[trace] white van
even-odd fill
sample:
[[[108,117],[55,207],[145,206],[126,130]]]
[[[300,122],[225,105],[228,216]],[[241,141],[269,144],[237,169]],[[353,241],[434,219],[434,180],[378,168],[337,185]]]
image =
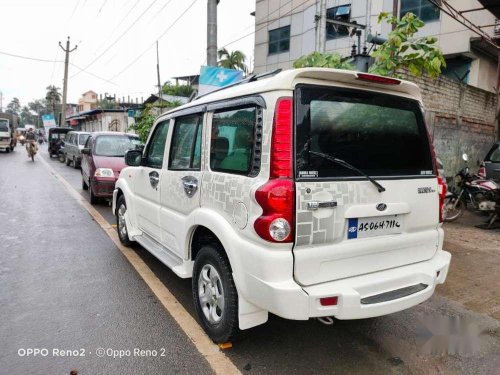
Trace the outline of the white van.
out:
[[[267,322],[269,312],[288,319],[303,320],[314,318],[360,319],[388,314],[414,306],[428,299],[447,276],[451,255],[442,249],[443,239],[440,214],[445,191],[438,177],[434,150],[424,122],[421,96],[417,86],[409,82],[357,72],[315,68],[308,68],[250,77],[244,82],[201,97],[158,118],[143,151],[134,149],[126,154],[127,168],[122,170],[113,195],[113,210],[116,215],[119,236],[124,245],[136,240],[181,278],[192,278],[193,299],[200,323],[215,342],[225,342],[240,329],[246,329]]]
[[[7,119],[0,118],[0,149],[2,149],[7,153],[13,150],[12,143],[12,134],[9,122],[9,120]]]

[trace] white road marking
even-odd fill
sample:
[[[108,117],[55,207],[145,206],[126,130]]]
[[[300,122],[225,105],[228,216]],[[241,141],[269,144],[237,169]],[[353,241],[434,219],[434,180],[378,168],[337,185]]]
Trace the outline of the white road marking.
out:
[[[85,208],[92,217],[110,238],[146,283],[162,304],[193,343],[197,349],[205,358],[216,374],[242,374],[232,362],[205,333],[199,325],[176,299],[175,297],[138,255],[133,250],[122,245],[119,239],[115,228],[105,220],[103,216],[60,175],[41,155],[37,160],[40,160],[55,178],[60,181],[70,194],[79,204]]]

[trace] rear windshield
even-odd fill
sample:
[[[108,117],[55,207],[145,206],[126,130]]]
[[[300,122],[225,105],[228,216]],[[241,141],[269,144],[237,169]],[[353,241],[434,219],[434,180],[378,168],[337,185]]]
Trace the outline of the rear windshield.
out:
[[[300,85],[296,91],[296,127],[295,131],[296,175],[300,178],[323,178],[360,176],[356,172],[309,152],[312,151],[341,159],[371,176],[388,176],[433,175],[433,166],[426,129],[419,103],[412,100],[390,95],[347,89]]]
[[[79,145],[85,145],[86,142],[90,135],[91,134],[80,134],[79,137],[79,142],[78,140]]]
[[[126,151],[131,149],[135,149],[136,145],[140,144],[139,138],[131,136],[106,135],[102,135],[97,137],[95,146],[95,150],[94,154],[98,156],[119,157],[123,157]]]

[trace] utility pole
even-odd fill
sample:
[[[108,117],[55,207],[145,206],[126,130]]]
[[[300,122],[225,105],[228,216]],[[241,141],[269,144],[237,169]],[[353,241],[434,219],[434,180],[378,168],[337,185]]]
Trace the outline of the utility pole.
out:
[[[157,62],[157,71],[158,89],[158,93],[160,108],[160,114],[164,113],[163,112],[162,101],[162,89],[160,77],[159,59],[158,42],[157,40],[156,42]]]
[[[70,37],[68,36],[66,44],[66,48],[65,49],[59,41],[59,45],[60,47],[64,52],[65,50],[65,68],[64,75],[63,94],[63,98],[61,114],[61,120],[59,124],[59,126],[61,126],[65,124],[66,116],[67,86],[68,76],[69,54],[70,53],[77,49],[77,45],[72,49],[70,49]]]
[[[3,112],[3,94],[0,90],[0,112]]]
[[[320,11],[318,21],[317,37],[317,41],[318,45],[317,46],[316,51],[323,53],[325,52],[326,36],[327,7],[326,0],[320,0]]]
[[[217,8],[218,0],[207,0],[207,66],[217,66]]]

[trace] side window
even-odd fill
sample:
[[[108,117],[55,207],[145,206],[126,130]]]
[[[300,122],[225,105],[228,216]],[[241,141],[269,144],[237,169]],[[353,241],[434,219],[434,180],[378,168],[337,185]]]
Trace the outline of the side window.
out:
[[[69,134],[69,136],[67,142],[68,144],[72,144],[73,142],[72,143],[73,138],[73,134]]]
[[[162,168],[166,141],[169,125],[169,119],[157,125],[147,147],[145,156],[146,162],[146,166],[154,168]]]
[[[247,175],[250,171],[254,141],[254,131],[256,120],[256,108],[244,108],[235,110],[217,112],[213,114],[211,133],[210,168],[214,171],[218,171],[230,173]]]
[[[175,119],[175,124],[173,132],[170,154],[170,161],[169,168],[172,170],[188,170],[190,169],[199,170],[201,166],[201,140],[202,134],[201,132],[203,115],[194,115]]]

